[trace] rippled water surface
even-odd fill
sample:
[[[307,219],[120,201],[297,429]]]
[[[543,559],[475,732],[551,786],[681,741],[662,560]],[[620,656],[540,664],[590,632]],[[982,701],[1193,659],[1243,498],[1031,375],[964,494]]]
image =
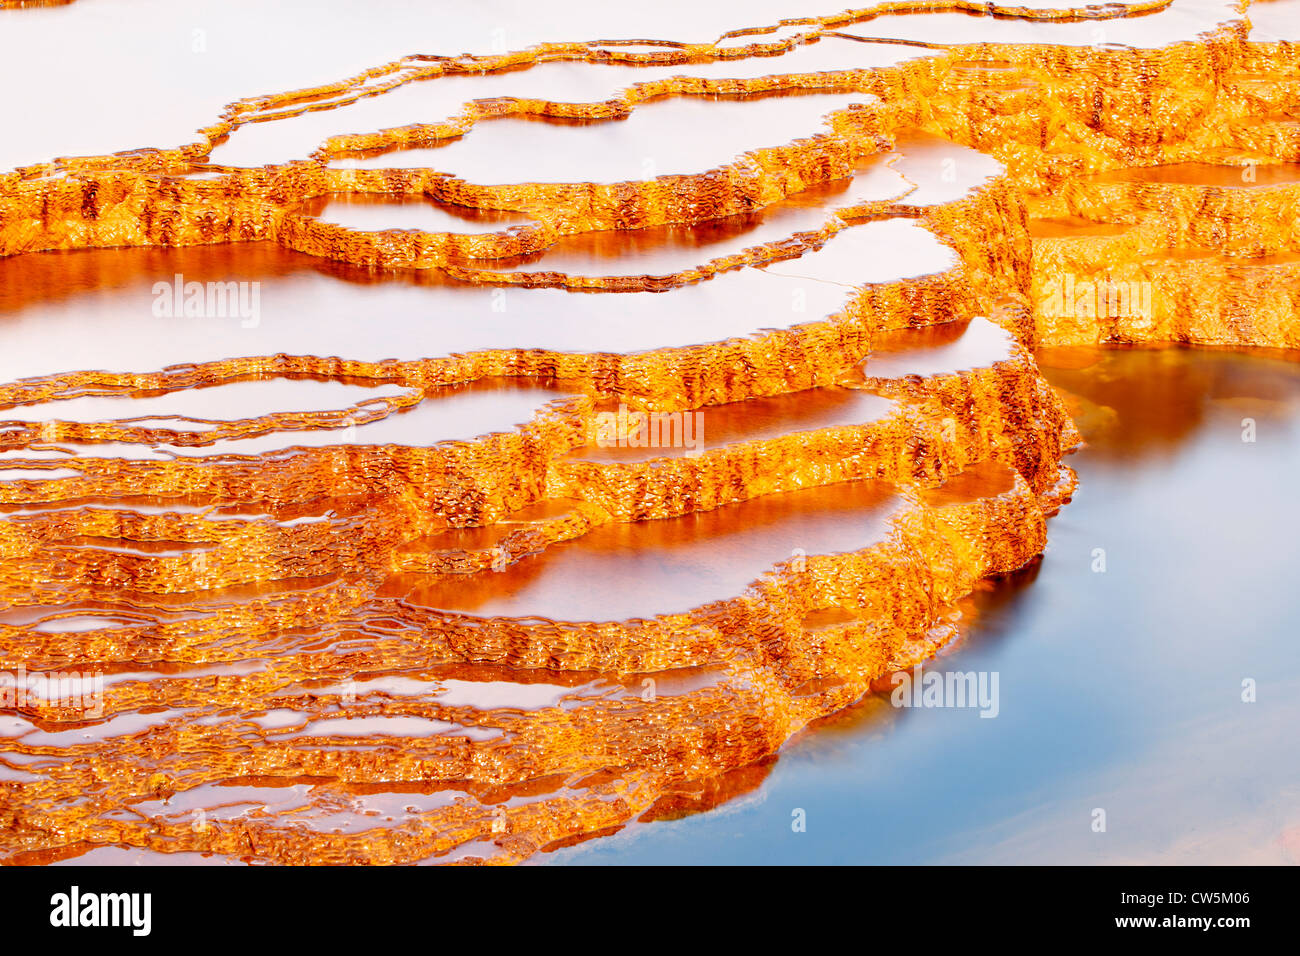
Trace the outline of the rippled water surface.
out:
[[[1041,353],[1040,364],[1052,384],[1068,393],[1089,445],[1069,460],[1082,479],[1074,501],[1051,521],[1048,551],[1037,565],[989,585],[963,604],[967,636],[930,666],[933,670],[998,671],[1000,708],[996,719],[982,719],[977,709],[894,708],[881,693],[802,735],[765,768],[733,783],[739,795],[713,812],[643,825],[539,859],[567,863],[1294,863],[1300,861],[1300,646],[1297,642],[1294,589],[1300,562],[1291,519],[1300,460],[1300,364],[1266,353],[1067,349]],[[1107,811],[1106,833],[1091,830],[1096,807]],[[806,811],[807,832],[792,832],[794,810]],[[1246,679],[1256,680],[1256,703],[1241,701]],[[1244,419],[1255,420],[1255,442],[1242,442]],[[1105,573],[1093,572],[1096,548],[1105,549]]]

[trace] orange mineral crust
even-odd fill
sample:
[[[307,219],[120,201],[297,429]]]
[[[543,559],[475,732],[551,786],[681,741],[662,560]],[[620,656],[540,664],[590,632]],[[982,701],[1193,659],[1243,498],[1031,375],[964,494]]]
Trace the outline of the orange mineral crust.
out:
[[[233,101],[190,142],[49,160],[0,172],[0,672],[21,677],[0,686],[0,859],[10,864],[155,859],[292,863],[510,863],[636,824],[713,807],[755,788],[787,739],[944,648],[962,626],[957,604],[985,577],[1021,569],[1045,549],[1048,517],[1070,500],[1075,477],[1062,458],[1081,441],[1068,407],[1038,372],[1034,348],[1115,343],[1299,346],[1300,59],[1283,16],[1253,36],[1254,7],[1213,0],[1080,5],[901,1],[697,38],[543,43],[492,54],[420,50],[336,82]]]

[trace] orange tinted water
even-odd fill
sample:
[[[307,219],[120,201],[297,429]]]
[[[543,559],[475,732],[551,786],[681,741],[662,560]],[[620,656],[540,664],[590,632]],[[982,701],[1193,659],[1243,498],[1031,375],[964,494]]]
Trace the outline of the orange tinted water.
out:
[[[870,482],[851,482],[768,496],[704,512],[656,521],[605,525],[570,543],[556,545],[543,556],[527,558],[500,573],[419,581],[390,581],[384,589],[416,605],[482,616],[537,617],[561,620],[617,621],[683,612],[707,603],[733,597],[775,563],[798,555],[864,549],[879,540],[899,502],[886,487]]]

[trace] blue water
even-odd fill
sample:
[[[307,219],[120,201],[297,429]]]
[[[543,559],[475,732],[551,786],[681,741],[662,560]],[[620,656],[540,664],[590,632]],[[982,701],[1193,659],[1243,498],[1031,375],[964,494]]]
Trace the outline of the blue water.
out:
[[[991,584],[963,605],[967,635],[930,668],[999,673],[999,714],[987,720],[975,709],[901,709],[878,694],[789,742],[758,787],[708,812],[643,824],[538,858],[538,862],[580,864],[945,863],[1300,863],[1300,587],[1295,496],[1300,472],[1300,365],[1270,354],[1201,350],[1127,350],[1043,355],[1043,371],[1053,384],[1084,399],[1077,417],[1090,443],[1068,460],[1081,477],[1075,498],[1049,525],[1049,548],[1039,563]],[[1255,702],[1242,701],[1246,679],[1255,681]],[[1244,419],[1254,419],[1254,442],[1243,441]],[[794,832],[795,810],[804,810],[806,830]],[[1105,572],[1095,572],[1097,547],[1105,550]],[[1092,360],[1080,370],[1047,366]],[[1105,832],[1096,832],[1097,810],[1105,810]]]

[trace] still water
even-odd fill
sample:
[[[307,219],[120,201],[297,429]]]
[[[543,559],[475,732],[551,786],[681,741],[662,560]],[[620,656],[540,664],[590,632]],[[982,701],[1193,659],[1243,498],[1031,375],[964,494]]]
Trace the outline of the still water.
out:
[[[1300,863],[1300,658],[1296,622],[1295,476],[1300,469],[1300,363],[1264,351],[1068,349],[1039,354],[1044,374],[1068,399],[1089,445],[1068,459],[1081,478],[1075,498],[1049,525],[1049,547],[1041,561],[962,603],[967,635],[930,669],[998,673],[998,716],[984,720],[977,709],[894,708],[882,693],[794,739],[773,762],[727,784],[731,797],[709,812],[632,826],[615,835],[537,857],[537,862],[584,864],[757,863]],[[1242,701],[1245,680],[1255,681],[1255,703]],[[806,831],[792,830],[796,810],[805,811]],[[1097,809],[1105,810],[1105,832],[1093,832]]]

